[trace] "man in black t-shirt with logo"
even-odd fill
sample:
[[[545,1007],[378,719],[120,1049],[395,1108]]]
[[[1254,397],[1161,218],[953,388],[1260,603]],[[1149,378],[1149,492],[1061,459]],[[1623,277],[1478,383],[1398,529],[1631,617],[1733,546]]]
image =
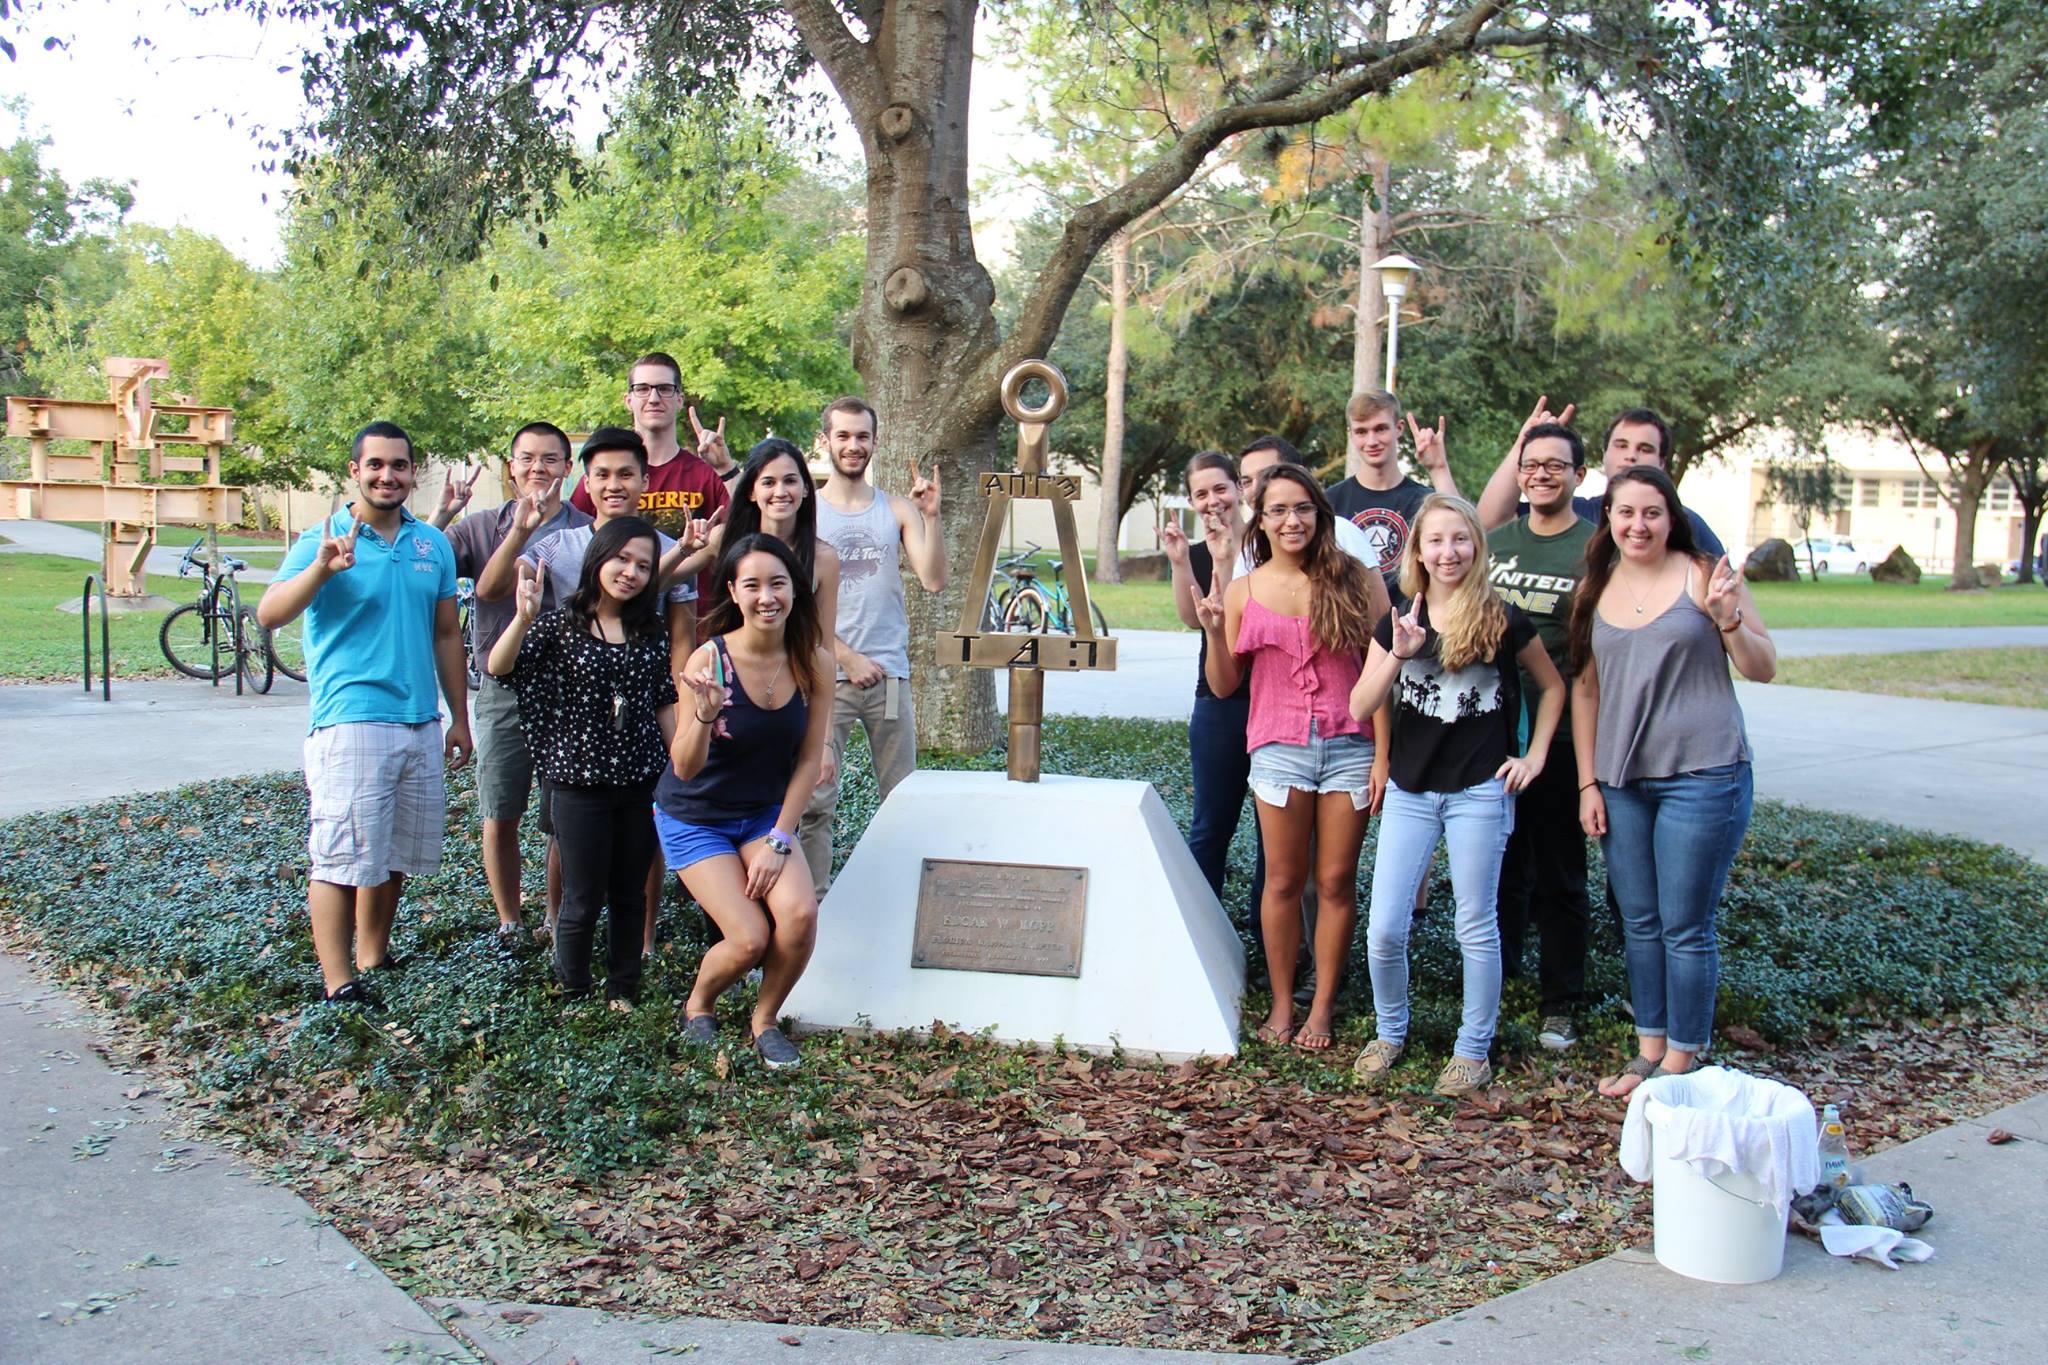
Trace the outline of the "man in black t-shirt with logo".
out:
[[[1335,511],[1361,529],[1375,548],[1390,597],[1399,605],[1398,567],[1418,509],[1432,488],[1404,473],[1399,456],[1399,428],[1404,415],[1398,398],[1383,389],[1355,393],[1346,406],[1348,476],[1325,490]],[[1415,444],[1417,459],[1437,491],[1459,495],[1448,465],[1441,417],[1434,429],[1420,426],[1410,416],[1406,420]]]

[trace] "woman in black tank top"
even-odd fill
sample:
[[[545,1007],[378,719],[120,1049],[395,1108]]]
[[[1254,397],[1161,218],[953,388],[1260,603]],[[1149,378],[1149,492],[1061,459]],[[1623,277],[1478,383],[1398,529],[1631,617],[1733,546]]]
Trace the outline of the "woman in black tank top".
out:
[[[655,821],[665,860],[725,937],[706,951],[684,1012],[684,1037],[695,1042],[716,1041],[715,1002],[725,990],[758,965],[763,979],[747,1032],[770,1068],[795,1067],[799,1054],[777,1026],[780,1009],[810,958],[815,938],[816,895],[804,860],[790,858],[798,820],[817,783],[831,717],[833,665],[824,648],[811,579],[788,546],[770,535],[752,534],[731,541],[714,572],[721,600],[703,624],[707,638],[686,663],[671,762],[655,791]]]

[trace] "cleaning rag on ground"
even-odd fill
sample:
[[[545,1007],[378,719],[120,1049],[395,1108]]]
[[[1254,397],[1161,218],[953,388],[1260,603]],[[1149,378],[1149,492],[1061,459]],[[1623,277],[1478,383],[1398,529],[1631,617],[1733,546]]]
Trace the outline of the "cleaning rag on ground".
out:
[[[1651,1178],[1652,1130],[1660,1136],[1663,1153],[1689,1164],[1707,1178],[1736,1171],[1758,1181],[1780,1218],[1788,1218],[1793,1197],[1819,1183],[1818,1126],[1812,1105],[1799,1090],[1781,1083],[1715,1065],[1681,1075],[1654,1076],[1641,1082],[1630,1094],[1619,1153],[1622,1169],[1639,1183]]]

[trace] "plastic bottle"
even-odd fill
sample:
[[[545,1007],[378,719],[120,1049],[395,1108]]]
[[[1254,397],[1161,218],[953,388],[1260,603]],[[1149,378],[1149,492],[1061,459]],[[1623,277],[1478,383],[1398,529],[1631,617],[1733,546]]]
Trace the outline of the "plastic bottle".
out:
[[[1825,1107],[1821,1125],[1818,1150],[1822,1187],[1840,1190],[1851,1183],[1845,1128],[1836,1105],[1829,1104]]]

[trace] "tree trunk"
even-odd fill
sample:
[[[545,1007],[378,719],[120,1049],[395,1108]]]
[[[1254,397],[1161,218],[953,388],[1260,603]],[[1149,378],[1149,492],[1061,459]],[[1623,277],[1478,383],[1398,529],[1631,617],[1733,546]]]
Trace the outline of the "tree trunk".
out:
[[[1964,457],[1951,461],[1953,496],[1950,502],[1957,516],[1950,586],[1950,590],[1969,590],[1982,586],[1975,567],[1975,523],[1983,494],[1998,463],[1992,456],[1992,441],[1978,442]]]
[[[1102,582],[1121,583],[1119,564],[1126,384],[1129,364],[1125,328],[1130,286],[1131,244],[1128,230],[1117,233],[1109,246],[1111,269],[1110,324],[1106,372],[1103,448],[1101,452],[1095,576]]]
[[[2022,529],[2022,541],[2019,557],[2019,570],[2016,581],[2020,584],[2030,584],[2035,581],[2034,563],[2038,548],[2042,509],[2039,504],[2027,504],[2023,506]]]
[[[941,525],[948,565],[948,586],[942,594],[927,594],[905,569],[917,727],[920,744],[959,753],[984,750],[998,738],[991,673],[940,664],[939,647],[958,626],[972,557],[987,507],[977,488],[979,474],[994,467],[1000,410],[986,369],[999,343],[992,282],[974,252],[968,215],[967,140],[974,5],[963,0],[890,6],[872,47],[881,87],[840,91],[863,134],[867,173],[865,282],[852,336],[852,358],[879,419],[873,482],[900,494],[909,486],[912,468],[936,468],[942,494]]]
[[[1389,210],[1390,166],[1389,159],[1371,151],[1366,155],[1373,187],[1361,196],[1359,247],[1359,290],[1354,319],[1354,370],[1352,386],[1353,393],[1383,387],[1381,323],[1387,309],[1377,273],[1370,266],[1390,249],[1392,235]]]

